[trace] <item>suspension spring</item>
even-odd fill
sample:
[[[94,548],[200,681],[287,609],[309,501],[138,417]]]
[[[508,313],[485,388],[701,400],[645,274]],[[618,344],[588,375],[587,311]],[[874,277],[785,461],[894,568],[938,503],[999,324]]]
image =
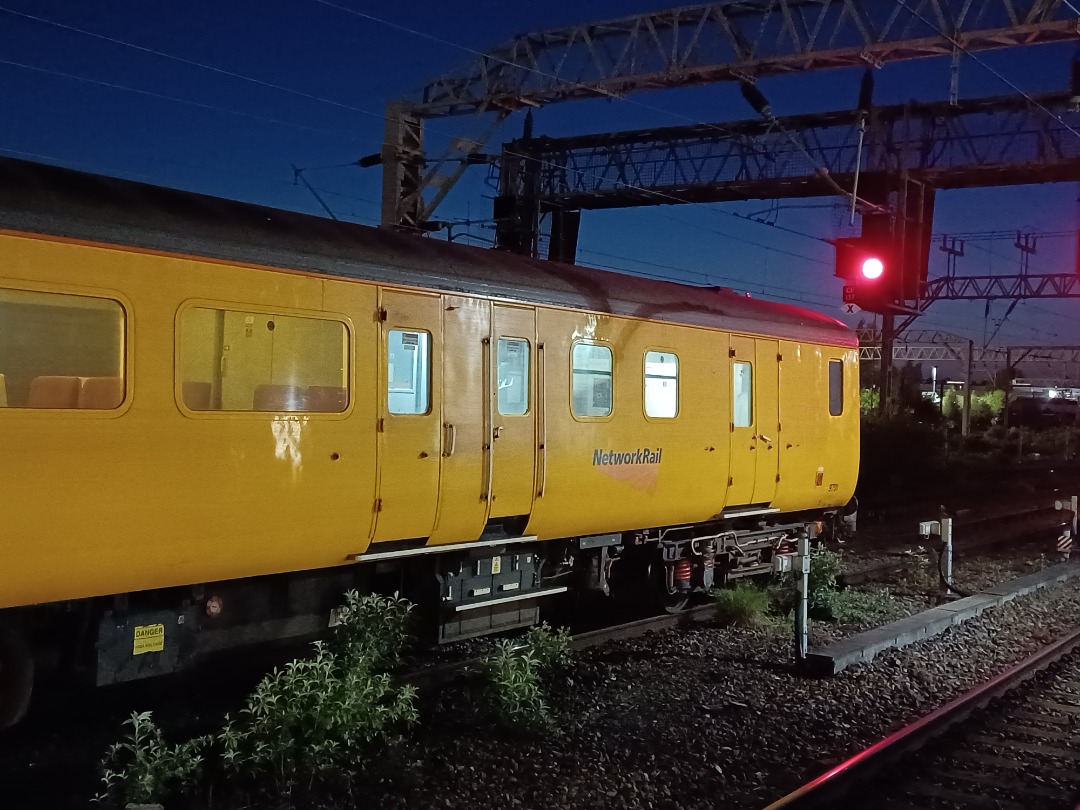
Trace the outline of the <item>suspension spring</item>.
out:
[[[692,575],[692,565],[690,559],[686,558],[680,558],[672,563],[673,579],[675,588],[679,590],[688,590],[690,587],[690,582]]]

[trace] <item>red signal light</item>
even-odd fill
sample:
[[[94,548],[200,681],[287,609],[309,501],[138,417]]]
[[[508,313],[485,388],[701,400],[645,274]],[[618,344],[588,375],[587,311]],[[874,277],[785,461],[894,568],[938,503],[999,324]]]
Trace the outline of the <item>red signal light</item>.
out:
[[[861,267],[861,272],[863,277],[870,280],[874,280],[880,278],[884,272],[884,265],[881,259],[874,257],[870,257],[863,260]]]

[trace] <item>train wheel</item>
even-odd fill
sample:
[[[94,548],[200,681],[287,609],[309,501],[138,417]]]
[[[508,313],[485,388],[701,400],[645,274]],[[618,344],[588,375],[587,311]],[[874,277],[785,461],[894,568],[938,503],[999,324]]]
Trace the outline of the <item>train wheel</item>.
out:
[[[11,628],[0,626],[0,729],[14,725],[26,714],[30,701],[34,679],[34,662],[22,634]]]

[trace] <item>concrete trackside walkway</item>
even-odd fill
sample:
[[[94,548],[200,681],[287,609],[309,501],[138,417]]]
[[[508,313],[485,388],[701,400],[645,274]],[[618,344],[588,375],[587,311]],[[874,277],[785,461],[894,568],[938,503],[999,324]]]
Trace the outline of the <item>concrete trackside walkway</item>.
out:
[[[925,638],[939,634],[954,624],[958,624],[986,610],[1039,589],[1080,577],[1080,563],[1071,562],[1050,567],[1041,571],[1006,582],[987,590],[838,641],[821,648],[810,650],[807,659],[807,667],[814,674],[831,675],[859,662],[869,661],[882,651],[904,647]]]

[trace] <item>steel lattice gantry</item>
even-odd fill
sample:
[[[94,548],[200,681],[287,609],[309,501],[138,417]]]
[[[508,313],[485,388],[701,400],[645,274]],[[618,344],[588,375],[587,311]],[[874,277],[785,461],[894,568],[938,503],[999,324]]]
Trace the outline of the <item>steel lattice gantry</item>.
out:
[[[522,35],[470,60],[461,70],[428,83],[416,98],[393,103],[388,110],[384,148],[383,225],[420,228],[510,111],[566,100],[622,96],[633,91],[747,79],[789,72],[872,64],[950,54],[957,48],[973,51],[1078,38],[1077,15],[1063,0],[727,0]],[[423,123],[427,118],[493,111],[495,120],[486,133],[471,139],[457,139],[439,160],[429,162],[425,156]]]
[[[769,122],[758,119],[726,124],[707,124],[563,138],[537,138],[512,142],[504,152],[504,165],[532,161],[540,205],[554,209],[591,209],[684,202],[688,203],[836,194],[836,182],[849,189],[858,167],[863,189],[886,188],[902,174],[936,188],[955,188],[1080,179],[1080,138],[1068,128],[1080,131],[1080,117],[1068,94],[1046,94],[1033,100],[1020,96],[874,108],[866,114],[864,146],[859,150],[860,120],[865,113],[856,110],[786,117]]]
[[[829,68],[873,64],[951,54],[956,46],[972,51],[1076,38],[1077,13],[1061,0],[741,0],[726,0],[521,35],[475,58],[461,70],[427,83],[412,110],[425,117],[531,106],[572,99],[623,95],[627,92]]]

